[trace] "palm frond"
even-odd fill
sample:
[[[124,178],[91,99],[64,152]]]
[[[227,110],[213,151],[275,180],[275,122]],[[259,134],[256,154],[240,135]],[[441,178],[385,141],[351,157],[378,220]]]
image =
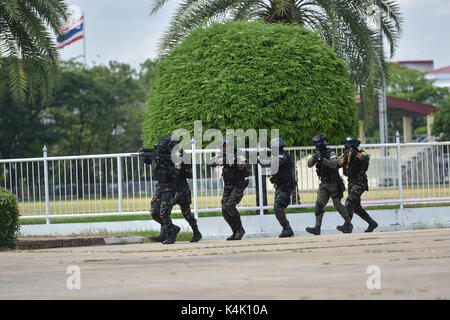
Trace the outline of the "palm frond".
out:
[[[172,17],[169,29],[163,36],[160,47],[160,53],[163,55],[167,53],[186,35],[193,29],[197,27],[206,25],[212,21],[223,20],[229,14],[231,19],[231,12],[240,6],[241,1],[237,0],[200,0],[194,1],[190,0],[186,0],[181,3]]]
[[[275,22],[280,21],[299,24],[308,28],[319,32],[325,42],[343,59],[348,62],[350,79],[358,89],[361,97],[361,109],[367,116],[371,115],[378,102],[378,92],[382,86],[382,82],[385,72],[385,59],[379,35],[377,30],[372,30],[368,23],[367,7],[372,4],[381,6],[381,27],[388,40],[392,55],[397,47],[403,21],[399,6],[395,0],[359,0],[213,0],[183,0],[171,20],[170,26],[161,41],[161,55],[167,54],[192,30],[198,27],[207,26],[211,21],[222,20],[250,20],[262,17],[266,22]],[[166,0],[155,0],[153,6],[158,9],[165,4]]]
[[[30,79],[28,72],[32,72],[37,68],[40,76],[48,76],[40,83],[35,84],[44,87],[47,85],[57,85],[54,75],[47,72],[43,72],[47,65],[51,65],[54,69],[57,64],[58,54],[51,32],[57,35],[67,17],[67,6],[63,0],[2,0],[0,3],[0,56],[4,56],[8,57],[5,64],[10,66],[9,72],[11,88],[14,99],[18,102],[23,102],[30,84],[34,83]],[[24,65],[32,61],[36,68],[25,68]]]
[[[152,15],[159,11],[161,8],[161,7],[165,5],[168,0],[154,0],[151,6],[151,12],[150,14]]]

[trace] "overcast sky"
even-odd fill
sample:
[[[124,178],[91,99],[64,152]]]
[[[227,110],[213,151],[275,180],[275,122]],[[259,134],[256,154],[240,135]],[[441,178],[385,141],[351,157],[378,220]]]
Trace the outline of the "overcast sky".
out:
[[[159,40],[166,29],[179,0],[170,0],[156,15],[150,16],[150,10],[151,0],[65,0],[70,5],[78,5],[85,14],[86,20],[86,51],[88,65],[105,64],[112,60],[128,63],[135,67],[147,59],[156,57]],[[404,16],[403,34],[396,54],[391,60],[434,60],[436,69],[450,65],[450,0],[398,0]],[[68,46],[60,51],[62,59],[66,60],[83,54],[83,41],[81,40]]]

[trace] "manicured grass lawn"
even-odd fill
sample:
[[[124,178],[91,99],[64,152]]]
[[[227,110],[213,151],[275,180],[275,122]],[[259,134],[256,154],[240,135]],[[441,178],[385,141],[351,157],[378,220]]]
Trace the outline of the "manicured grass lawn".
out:
[[[50,215],[84,214],[107,213],[114,213],[119,212],[119,200],[116,198],[104,199],[96,199],[92,197],[79,198],[53,199],[50,195],[49,208]],[[403,190],[403,199],[417,199],[429,197],[450,197],[450,187],[436,186],[427,188],[411,188]],[[149,212],[150,208],[151,196],[141,196],[129,197],[124,194],[122,202],[123,212]],[[19,211],[22,216],[45,216],[45,202],[36,198],[37,202],[29,201],[19,201]],[[399,189],[390,188],[371,190],[363,194],[362,201],[372,201],[390,199],[399,199]],[[221,194],[200,192],[198,194],[198,205],[199,209],[213,209],[221,207]],[[317,190],[305,191],[300,190],[299,194],[299,198],[302,204],[314,204],[316,200]],[[239,205],[243,207],[256,206],[256,194],[249,192],[244,194],[243,198]],[[269,192],[268,197],[268,205],[273,206],[273,193]],[[344,192],[344,200],[348,193]],[[176,205],[173,210],[180,209]],[[191,208],[195,207],[192,202]]]
[[[104,222],[129,221],[146,220],[152,220],[150,213],[142,215],[118,215],[99,217],[95,217],[65,218],[51,219],[51,224],[66,223],[81,223]],[[404,205],[404,208],[438,207],[446,206],[450,206],[450,203],[438,203],[434,204],[424,204]],[[400,205],[385,205],[383,206],[371,206],[363,207],[367,210],[380,210],[399,209]],[[45,224],[45,219],[24,219],[20,220],[20,225]],[[286,213],[293,213],[314,212],[314,208],[299,208],[291,209],[287,208]],[[203,217],[222,216],[221,212],[206,212],[202,213],[199,213],[199,217]],[[259,214],[259,211],[241,211],[240,215],[255,215]],[[323,209],[327,212],[337,211],[333,206],[328,206]],[[170,216],[174,219],[182,219],[183,215],[174,213]],[[269,214],[274,214],[273,210],[267,210]]]

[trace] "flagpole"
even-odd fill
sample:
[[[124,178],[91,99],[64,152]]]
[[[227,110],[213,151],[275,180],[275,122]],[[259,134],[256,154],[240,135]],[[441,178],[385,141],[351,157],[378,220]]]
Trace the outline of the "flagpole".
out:
[[[84,65],[85,69],[86,67],[86,37],[85,33],[86,27],[86,17],[84,11],[83,13],[83,47]]]
[[[379,121],[380,139],[380,143],[389,143],[388,126],[387,118],[386,83],[386,79],[385,70],[382,70],[381,95],[379,103]],[[383,36],[382,22],[381,9],[382,11],[381,5],[381,1],[378,2],[379,18],[379,33],[380,41],[381,53],[384,59]]]

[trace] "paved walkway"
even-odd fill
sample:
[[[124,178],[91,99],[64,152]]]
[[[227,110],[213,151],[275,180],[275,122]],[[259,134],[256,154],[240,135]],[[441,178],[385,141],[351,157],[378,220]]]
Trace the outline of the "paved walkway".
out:
[[[274,238],[255,238],[238,241],[208,240],[197,243],[179,242],[169,246],[156,243],[52,249],[42,250],[0,252],[0,299],[450,299],[450,229],[427,230],[342,234],[329,234],[318,236],[298,236],[286,239]],[[374,279],[375,273],[367,273],[368,267],[374,265],[379,268],[381,289],[367,289],[368,278]],[[80,283],[80,289],[68,290],[67,282],[73,287]],[[79,268],[79,283],[76,277]]]

